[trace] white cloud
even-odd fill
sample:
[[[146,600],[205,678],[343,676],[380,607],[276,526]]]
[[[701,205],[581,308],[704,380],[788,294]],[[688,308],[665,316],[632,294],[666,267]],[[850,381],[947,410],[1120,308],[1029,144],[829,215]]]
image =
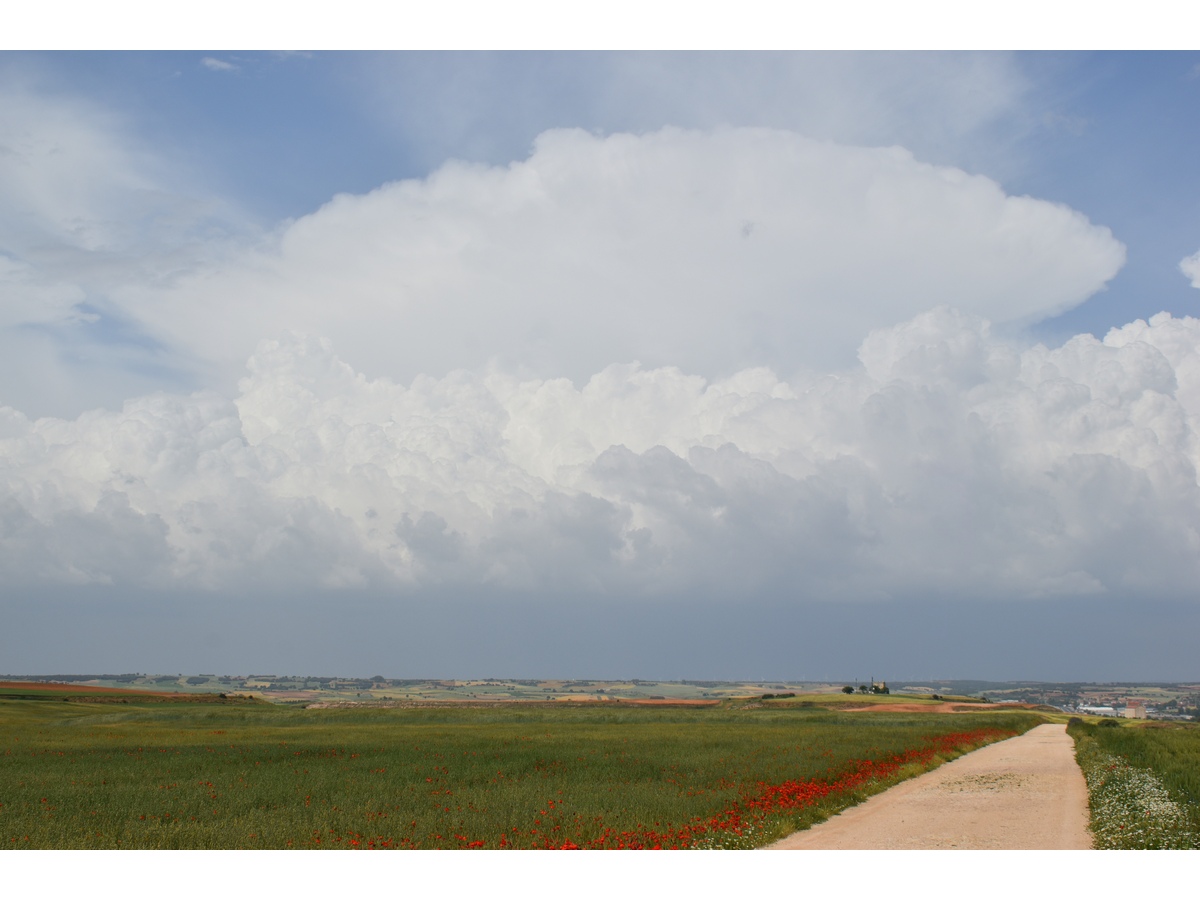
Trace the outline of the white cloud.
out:
[[[1200,288],[1200,250],[1197,253],[1182,260],[1179,265],[1180,269],[1186,277],[1190,279],[1193,287]]]
[[[236,64],[223,60],[211,57],[202,57],[201,64],[205,67],[213,71],[225,72],[236,71],[240,68]]]
[[[250,588],[484,585],[564,597],[608,590],[648,598],[660,593],[841,599],[916,596],[1023,598],[1067,594],[1190,597],[1200,572],[1200,320],[1162,315],[1115,330],[1102,341],[1081,335],[1058,349],[1022,348],[994,337],[983,320],[939,309],[871,335],[860,348],[861,366],[835,375],[780,378],[762,368],[709,380],[672,368],[606,367],[580,388],[563,379],[518,378],[501,370],[417,378],[408,386],[366,377],[341,361],[326,341],[291,336],[259,345],[233,403],[214,394],[142,396],[118,411],[33,421],[10,409],[0,410],[0,574],[8,584],[97,582],[158,587]]]
[[[1073,210],[1025,197],[1009,197],[989,179],[919,162],[904,150],[846,146],[764,129],[676,130],[602,138],[579,131],[547,131],[525,161],[497,167],[448,162],[425,179],[391,183],[363,196],[338,195],[322,209],[265,235],[228,204],[195,198],[163,161],[129,138],[127,124],[86,104],[15,83],[0,93],[0,279],[7,300],[0,314],[0,367],[45,373],[41,378],[6,379],[4,401],[38,414],[117,404],[131,392],[190,383],[230,391],[243,361],[262,337],[290,329],[329,336],[357,369],[400,380],[493,364],[543,377],[586,378],[614,361],[677,366],[712,378],[762,364],[783,372],[850,364],[861,335],[942,303],[1003,323],[1034,321],[1077,304],[1104,285],[1124,261],[1124,247]],[[970,83],[994,84],[998,108],[1012,101],[1003,56],[904,63],[904,69],[967,66]],[[864,79],[852,57],[834,56],[822,63]],[[884,70],[900,58],[879,57]]]
[[[388,184],[364,196],[338,196],[322,209],[282,228],[275,244],[164,288],[130,285],[115,294],[124,310],[161,341],[234,370],[262,336],[293,328],[330,337],[357,368],[401,379],[496,363],[540,376],[586,377],[614,361],[676,366],[705,375],[726,375],[748,366],[769,365],[783,372],[850,363],[861,335],[942,303],[1003,323],[1035,321],[1075,305],[1103,286],[1123,264],[1124,248],[1107,231],[1066,207],[1005,193],[988,178],[919,163],[905,150],[846,147],[771,130],[721,130],[705,134],[668,129],[648,135],[593,136],[579,130],[543,133],[528,160],[497,168],[450,162],[425,179]]]

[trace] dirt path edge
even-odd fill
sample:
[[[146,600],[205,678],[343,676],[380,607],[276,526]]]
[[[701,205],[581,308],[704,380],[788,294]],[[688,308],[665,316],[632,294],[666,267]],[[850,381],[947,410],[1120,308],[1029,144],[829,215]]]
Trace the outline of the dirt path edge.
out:
[[[1087,787],[1074,755],[1074,745],[1063,724],[1044,724],[1016,737],[980,748],[923,775],[900,784],[810,828],[761,849],[1091,849]]]

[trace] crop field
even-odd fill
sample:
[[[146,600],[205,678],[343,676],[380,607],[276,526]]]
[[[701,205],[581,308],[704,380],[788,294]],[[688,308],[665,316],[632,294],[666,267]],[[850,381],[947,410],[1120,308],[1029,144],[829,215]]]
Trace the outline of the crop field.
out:
[[[1114,719],[1090,725],[1073,719],[1068,729],[1076,743],[1076,755],[1088,783],[1092,830],[1097,849],[1200,849],[1200,728],[1193,725],[1120,724]]]
[[[1028,712],[982,712],[965,715],[855,714],[769,701],[747,708],[618,707],[614,704],[551,704],[509,708],[296,709],[252,701],[87,703],[0,699],[0,845],[12,848],[664,848],[757,846],[805,827],[896,782],[985,743],[1024,731],[1043,720]]]

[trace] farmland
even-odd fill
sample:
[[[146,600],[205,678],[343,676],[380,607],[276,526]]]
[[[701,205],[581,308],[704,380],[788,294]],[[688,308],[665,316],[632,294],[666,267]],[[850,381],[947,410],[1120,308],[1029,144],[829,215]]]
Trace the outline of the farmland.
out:
[[[121,705],[0,698],[0,844],[11,848],[269,848],[744,847],[764,844],[967,750],[1042,722],[1034,712],[982,710],[963,715],[894,714],[866,715],[826,709],[795,698],[699,707],[605,703],[306,709],[235,699],[182,703],[130,696]]]
[[[445,703],[617,701],[679,701],[715,703],[719,701],[769,693],[839,694],[842,684],[765,681],[758,682],[559,679],[398,679],[381,676],[349,677],[267,674],[231,675],[158,675],[133,673],[85,675],[48,675],[35,682],[28,678],[8,683],[14,686],[53,683],[66,687],[184,693],[227,693],[295,704],[380,701],[399,703]]]

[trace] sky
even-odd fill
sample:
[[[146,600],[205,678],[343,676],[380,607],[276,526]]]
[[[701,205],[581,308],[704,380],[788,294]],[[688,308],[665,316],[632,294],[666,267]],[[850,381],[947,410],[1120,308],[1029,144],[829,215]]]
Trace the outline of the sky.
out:
[[[223,52],[0,52],[0,616],[0,672],[258,672],[435,677],[1196,680],[1200,532],[1200,52]]]

